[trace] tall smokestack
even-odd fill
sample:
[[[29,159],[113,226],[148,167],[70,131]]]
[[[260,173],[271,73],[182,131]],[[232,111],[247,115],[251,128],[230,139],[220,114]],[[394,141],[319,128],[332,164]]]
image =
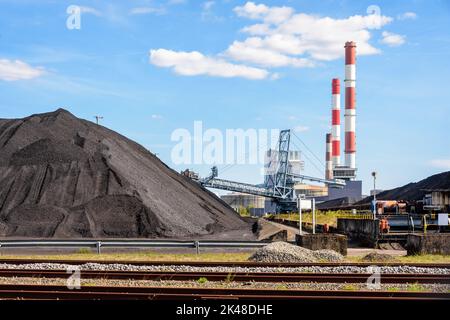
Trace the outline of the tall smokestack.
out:
[[[333,167],[340,165],[340,82],[338,78],[334,78],[332,81],[332,143],[332,161]]]
[[[355,88],[356,82],[356,69],[355,65],[356,59],[356,46],[355,42],[351,41],[345,43],[345,166],[352,168],[356,168],[356,147],[355,132],[356,122],[355,124],[356,112],[355,108],[356,106]]]
[[[332,142],[332,137],[331,133],[327,133],[326,136],[326,161],[325,178],[328,179],[333,179],[332,166],[331,156]]]

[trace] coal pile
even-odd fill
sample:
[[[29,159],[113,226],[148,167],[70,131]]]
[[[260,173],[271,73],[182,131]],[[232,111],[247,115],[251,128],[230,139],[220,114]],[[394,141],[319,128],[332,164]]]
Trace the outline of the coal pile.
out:
[[[377,199],[382,200],[405,200],[409,201],[420,200],[424,197],[427,192],[426,190],[433,189],[450,189],[450,171],[448,171],[433,175],[418,182],[410,183],[398,188],[393,189],[384,191],[377,194]],[[373,199],[373,197],[367,197],[356,204],[370,203]]]
[[[221,234],[220,239],[226,239],[227,233],[244,237],[252,232],[250,226],[219,198],[196,183],[172,170],[142,146],[113,131],[85,120],[79,119],[64,109],[59,109],[54,112],[34,115],[21,119],[0,119],[0,237],[80,238],[85,237],[146,238],[175,238],[206,237]]]
[[[324,210],[334,208],[346,207],[358,201],[354,198],[350,197],[341,197],[343,198],[339,198],[326,201],[316,204],[316,208],[320,210]]]

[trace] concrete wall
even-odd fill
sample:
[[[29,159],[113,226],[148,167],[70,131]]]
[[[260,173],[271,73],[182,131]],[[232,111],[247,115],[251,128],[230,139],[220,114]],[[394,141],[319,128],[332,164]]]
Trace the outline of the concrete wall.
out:
[[[407,251],[408,255],[423,254],[439,254],[450,255],[450,234],[445,233],[441,234],[425,234],[427,235],[419,234],[421,235],[412,234],[408,235],[407,242]]]
[[[324,197],[317,198],[316,200],[325,201],[341,198],[345,197],[349,197],[356,200],[361,200],[362,198],[362,181],[360,180],[355,180],[353,181],[346,181],[346,184],[344,188],[329,188],[328,191],[328,196]]]
[[[335,234],[306,234],[304,235],[296,235],[296,244],[302,247],[307,248],[311,250],[320,250],[324,249],[333,250],[342,254],[343,255],[347,255],[347,238],[345,235]]]
[[[373,247],[377,247],[377,241],[379,233],[379,220],[377,219],[374,220],[370,219],[349,219],[337,218],[337,226],[338,232],[347,235],[351,239],[359,241],[363,244]]]

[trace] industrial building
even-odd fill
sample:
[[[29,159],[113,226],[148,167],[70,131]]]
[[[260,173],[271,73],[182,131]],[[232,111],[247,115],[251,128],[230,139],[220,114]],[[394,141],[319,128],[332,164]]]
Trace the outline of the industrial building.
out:
[[[328,196],[329,191],[327,186],[321,185],[316,185],[300,183],[298,183],[294,185],[294,189],[296,196],[303,195],[307,198],[313,198],[324,197]]]
[[[234,192],[224,195],[222,195],[221,198],[224,201],[236,211],[238,211],[242,208],[264,208],[266,198],[261,196]]]
[[[450,207],[450,189],[424,189],[423,191],[427,192],[427,193],[424,200],[424,207],[428,206],[430,207],[434,207],[444,211],[448,212]]]

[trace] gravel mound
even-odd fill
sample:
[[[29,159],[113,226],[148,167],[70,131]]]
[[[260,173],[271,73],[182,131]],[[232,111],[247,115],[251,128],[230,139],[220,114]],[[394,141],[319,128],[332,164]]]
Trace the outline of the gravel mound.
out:
[[[325,261],[326,262],[337,262],[343,260],[343,256],[336,252],[331,250],[319,250],[315,251],[311,250],[284,242],[275,242],[257,250],[249,259],[250,261],[270,263],[309,263]]]
[[[394,262],[398,261],[396,258],[388,254],[373,252],[371,252],[363,257],[361,260],[365,262]]]
[[[237,234],[244,236],[252,235],[250,226],[222,200],[190,179],[179,174],[168,167],[153,154],[138,144],[113,131],[85,120],[81,120],[62,108],[53,112],[33,115],[22,119],[0,119],[0,237],[67,238],[109,238],[175,238],[182,239],[195,237],[204,238],[210,236]]]
[[[315,250],[317,251],[312,251],[313,255],[320,261],[333,262],[340,262],[344,260],[344,257],[339,253],[333,250]]]

